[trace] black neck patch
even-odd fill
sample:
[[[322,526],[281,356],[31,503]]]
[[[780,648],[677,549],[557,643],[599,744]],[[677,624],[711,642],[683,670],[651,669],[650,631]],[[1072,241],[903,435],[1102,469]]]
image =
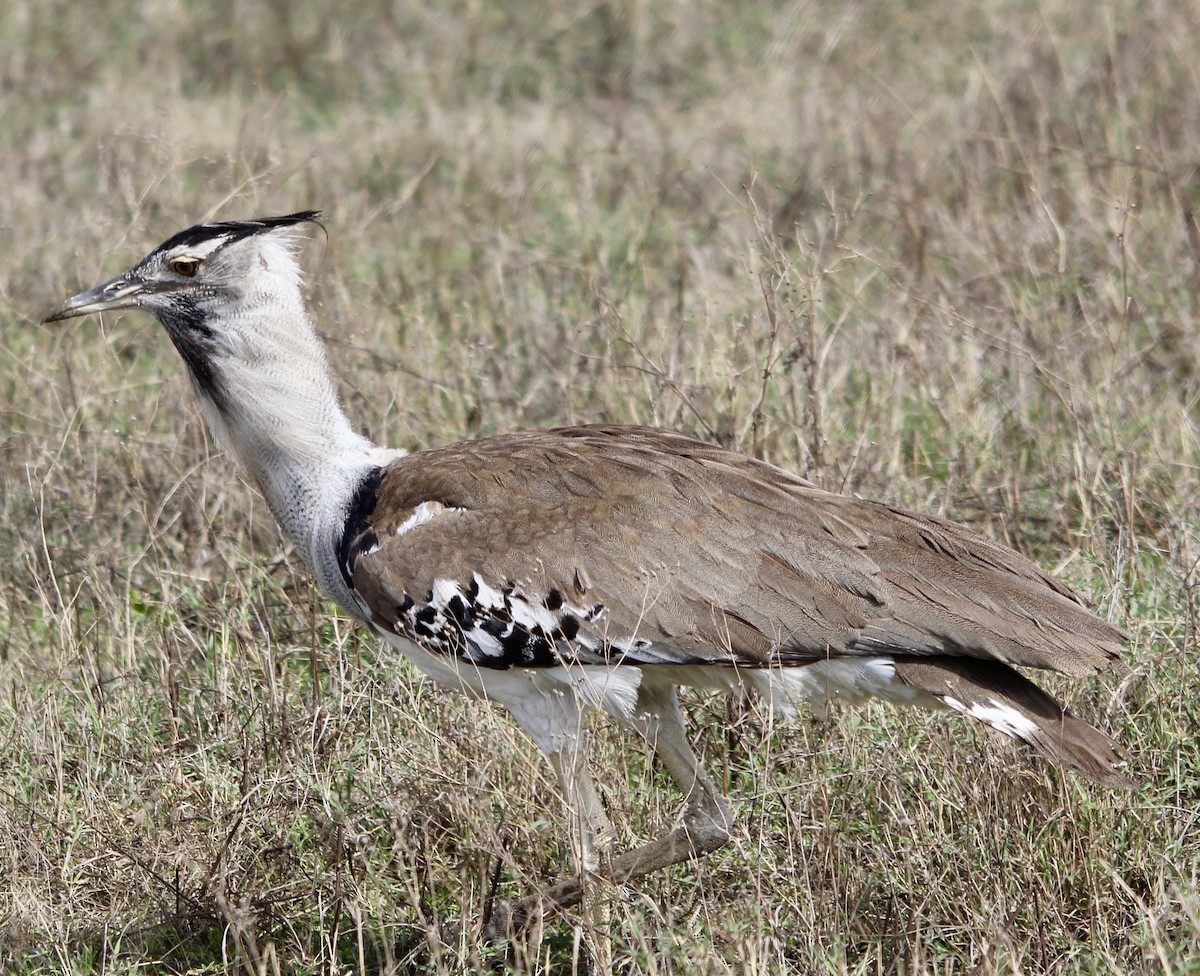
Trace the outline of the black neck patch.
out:
[[[226,413],[228,401],[219,373],[215,367],[213,357],[217,340],[216,335],[206,322],[204,313],[192,297],[181,293],[170,295],[168,307],[157,310],[157,315],[186,366],[198,392],[208,398],[222,413]]]
[[[378,544],[378,537],[368,521],[376,506],[378,490],[382,480],[382,467],[376,466],[363,479],[351,500],[340,539],[337,545],[337,562],[344,581],[349,588],[353,590],[353,572],[358,555],[370,550]]]

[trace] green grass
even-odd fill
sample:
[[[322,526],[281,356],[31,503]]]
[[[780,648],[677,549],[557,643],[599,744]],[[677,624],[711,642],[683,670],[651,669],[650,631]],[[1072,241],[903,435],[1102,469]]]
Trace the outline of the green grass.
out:
[[[462,973],[492,962],[470,934],[493,896],[515,897],[555,877],[567,861],[556,789],[536,751],[495,707],[448,697],[335,614],[296,567],[261,501],[208,442],[169,341],[137,314],[38,329],[38,316],[63,297],[125,267],[171,233],[195,221],[325,208],[329,233],[306,249],[310,290],[351,417],[374,438],[412,448],[516,427],[603,420],[665,424],[757,453],[839,489],[947,515],[994,534],[1061,574],[1132,634],[1129,678],[1049,683],[1131,749],[1143,787],[1126,795],[1091,787],[953,719],[873,707],[777,728],[750,703],[689,699],[700,750],[739,804],[734,842],[715,856],[620,889],[603,917],[554,919],[507,960],[514,972],[568,973],[579,968],[578,937],[609,946],[615,973],[1200,973],[1200,537],[1200,239],[1194,171],[1200,79],[1185,6],[1006,0],[965,4],[564,4],[10,2],[0,8],[0,552],[0,969],[16,973],[275,972]],[[595,761],[623,845],[670,825],[680,802],[641,747],[599,722]]]

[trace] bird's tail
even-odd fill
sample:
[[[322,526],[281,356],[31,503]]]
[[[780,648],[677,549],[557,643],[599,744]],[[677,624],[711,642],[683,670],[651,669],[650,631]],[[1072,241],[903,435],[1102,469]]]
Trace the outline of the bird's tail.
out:
[[[936,657],[914,657],[895,660],[896,677],[906,684],[932,696],[946,706],[974,718],[995,729],[1024,742],[1048,759],[1109,787],[1132,787],[1136,784],[1122,771],[1128,760],[1117,744],[1105,734],[1073,715],[1048,694],[1012,668],[1000,662],[966,658]]]

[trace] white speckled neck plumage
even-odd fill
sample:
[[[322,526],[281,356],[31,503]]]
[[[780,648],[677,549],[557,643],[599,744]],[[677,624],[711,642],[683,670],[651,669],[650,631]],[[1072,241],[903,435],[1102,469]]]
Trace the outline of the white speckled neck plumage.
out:
[[[227,298],[218,310],[221,320],[220,340],[207,361],[216,386],[199,381],[194,371],[191,376],[204,414],[216,440],[229,450],[253,475],[277,520],[324,588],[353,613],[358,607],[342,578],[333,555],[350,500],[363,477],[376,466],[404,452],[380,449],[354,430],[341,408],[329,374],[323,347],[306,312],[300,286],[300,271],[286,239],[271,235],[254,239],[257,268],[242,290]]]

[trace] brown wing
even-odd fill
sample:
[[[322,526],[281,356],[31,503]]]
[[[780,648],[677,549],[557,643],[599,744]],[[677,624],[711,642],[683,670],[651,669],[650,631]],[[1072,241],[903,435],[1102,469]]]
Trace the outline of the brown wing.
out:
[[[1069,589],[1019,555],[954,523],[826,492],[777,468],[678,434],[643,428],[594,426],[521,433],[445,447],[398,459],[382,471],[374,501],[349,552],[353,584],[380,625],[400,628],[426,645],[495,666],[553,664],[563,656],[648,663],[704,663],[758,667],[847,655],[964,656],[1086,675],[1114,664],[1125,638],[1120,631],[1092,615]]]

